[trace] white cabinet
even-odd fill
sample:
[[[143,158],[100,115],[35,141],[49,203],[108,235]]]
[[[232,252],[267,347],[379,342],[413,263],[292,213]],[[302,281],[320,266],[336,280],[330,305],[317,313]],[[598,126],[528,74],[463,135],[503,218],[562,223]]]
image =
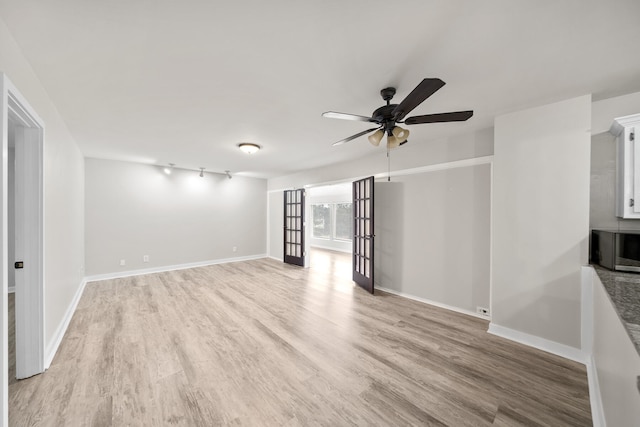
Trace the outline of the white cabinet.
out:
[[[616,186],[616,216],[623,218],[640,219],[640,148],[637,138],[637,130],[640,130],[640,114],[616,118],[611,127],[610,132],[617,137]]]

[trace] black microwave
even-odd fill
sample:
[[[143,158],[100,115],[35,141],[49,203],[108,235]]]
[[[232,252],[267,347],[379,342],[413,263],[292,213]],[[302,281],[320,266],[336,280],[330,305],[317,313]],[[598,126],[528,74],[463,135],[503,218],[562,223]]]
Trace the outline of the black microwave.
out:
[[[640,230],[634,231],[626,231],[592,230],[591,239],[590,262],[593,264],[597,264],[609,269],[619,271],[640,272]]]

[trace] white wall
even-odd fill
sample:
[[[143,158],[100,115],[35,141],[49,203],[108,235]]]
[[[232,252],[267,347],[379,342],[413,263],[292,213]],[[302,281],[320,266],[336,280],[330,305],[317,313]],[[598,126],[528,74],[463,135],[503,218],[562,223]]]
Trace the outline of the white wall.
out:
[[[45,325],[45,348],[49,348],[55,341],[58,329],[64,322],[64,317],[81,285],[84,274],[84,190],[84,160],[82,155],[51,100],[13,39],[4,23],[0,19],[0,71],[4,72],[38,114],[45,121],[44,158],[44,180],[45,184],[44,205],[44,235]],[[5,334],[6,326],[2,324],[2,334]],[[6,378],[6,370],[0,374]]]
[[[608,132],[614,119],[620,117],[639,113],[640,97],[640,92],[633,93],[597,101],[592,103],[592,120],[591,133],[595,135]]]
[[[236,176],[231,179],[222,174],[205,173],[203,178],[198,176],[199,172],[176,169],[168,176],[159,166],[87,158],[86,163],[86,252],[87,272],[89,276],[237,258],[262,256],[266,255],[266,180]],[[149,255],[149,262],[143,262],[143,255]],[[119,264],[123,258],[126,262],[125,267]]]
[[[580,348],[580,266],[587,263],[589,211],[591,96],[583,96],[561,102],[497,117],[495,121],[495,146],[493,180],[492,227],[492,311],[492,324],[575,348]]]
[[[386,206],[375,204],[381,213],[376,213],[376,239],[382,245],[376,259],[383,270],[376,270],[378,285],[411,297],[424,299],[462,311],[475,311],[475,305],[488,304],[489,295],[488,284],[489,255],[488,224],[490,189],[488,169],[489,164],[446,172],[425,172],[419,168],[419,175],[392,174],[391,185],[378,179],[376,199],[390,201]],[[270,226],[270,256],[281,257],[282,199],[280,190],[318,184],[340,182],[387,172],[386,151],[382,147],[377,154],[354,161],[269,180],[270,198],[269,218]],[[410,143],[392,152],[392,172],[423,167],[437,169],[443,164],[493,155],[493,129],[486,129],[477,133],[461,135],[445,140],[432,141],[412,139]],[[458,234],[471,231],[474,241],[461,249],[443,237],[440,227],[454,233],[453,226],[458,225]],[[378,258],[391,247],[401,247],[407,274],[399,276],[398,265]],[[464,260],[455,265],[456,272],[451,274],[444,273],[462,253]],[[389,222],[402,229],[399,233],[384,231]],[[455,204],[459,204],[457,212],[448,212],[451,218],[443,218],[446,209],[452,209]],[[434,258],[425,263],[419,256],[427,253]],[[425,220],[425,216],[413,209],[424,209],[431,217]],[[433,197],[438,198],[439,207],[432,201]],[[390,218],[402,217],[400,223]],[[429,272],[426,266],[437,268]],[[479,218],[472,218],[476,211]]]
[[[284,228],[284,198],[283,191],[278,190],[268,192],[268,254],[269,256],[278,260],[283,261],[284,257],[283,226]]]
[[[392,182],[378,181],[375,186],[375,278],[376,286],[471,313],[476,313],[477,306],[489,309],[490,290],[489,259],[491,168],[491,163],[480,164],[396,177]]]

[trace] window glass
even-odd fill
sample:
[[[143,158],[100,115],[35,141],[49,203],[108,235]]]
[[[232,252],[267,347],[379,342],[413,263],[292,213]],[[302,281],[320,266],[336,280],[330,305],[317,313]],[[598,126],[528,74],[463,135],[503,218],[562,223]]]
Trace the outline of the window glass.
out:
[[[335,221],[336,225],[335,230],[335,238],[342,240],[351,240],[353,235],[352,228],[353,223],[352,208],[352,203],[339,203],[335,205]]]
[[[312,204],[313,228],[313,238],[325,238],[329,239],[331,236],[331,208],[330,204]]]

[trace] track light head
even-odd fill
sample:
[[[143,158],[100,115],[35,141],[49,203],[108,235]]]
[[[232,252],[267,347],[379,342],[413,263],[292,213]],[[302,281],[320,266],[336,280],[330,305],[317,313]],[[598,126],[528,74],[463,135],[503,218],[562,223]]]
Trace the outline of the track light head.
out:
[[[200,169],[199,177],[202,177],[200,178],[204,177],[204,169],[206,169],[202,167],[198,168]]]
[[[229,170],[225,170],[225,174],[227,175],[228,179],[232,179],[232,176]]]
[[[176,165],[173,163],[168,163],[169,166],[164,168],[164,172],[168,175],[170,175],[172,173],[173,167]]]

